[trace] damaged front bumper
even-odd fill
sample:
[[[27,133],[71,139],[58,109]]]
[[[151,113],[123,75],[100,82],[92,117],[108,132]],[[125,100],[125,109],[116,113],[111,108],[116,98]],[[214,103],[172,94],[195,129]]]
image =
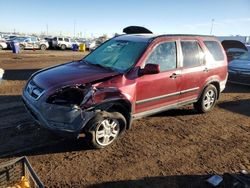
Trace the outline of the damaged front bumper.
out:
[[[91,119],[96,115],[96,111],[85,111],[80,108],[76,105],[69,106],[65,106],[53,104],[50,104],[46,102],[42,99],[44,96],[40,99],[38,100],[34,100],[30,94],[26,91],[24,91],[23,96],[22,98],[26,108],[30,115],[34,118],[36,122],[42,126],[58,133],[72,133],[77,135],[81,132],[88,122]]]

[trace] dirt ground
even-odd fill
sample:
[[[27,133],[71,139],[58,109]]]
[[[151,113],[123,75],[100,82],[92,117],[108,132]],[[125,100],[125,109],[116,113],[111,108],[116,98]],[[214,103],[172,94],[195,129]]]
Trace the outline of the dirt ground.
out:
[[[67,140],[39,127],[28,115],[23,107],[20,95],[26,80],[32,72],[38,69],[73,60],[79,59],[85,55],[79,52],[61,51],[52,51],[40,52],[26,51],[18,55],[3,51],[0,55],[0,67],[6,70],[5,80],[0,83],[0,162],[21,156],[26,155],[40,178],[47,187],[167,187],[171,188],[184,187],[211,187],[204,181],[213,174],[223,175],[224,180],[219,187],[231,187],[229,176],[237,173],[242,170],[250,171],[250,87],[228,84],[214,110],[206,114],[197,114],[191,106],[169,111],[135,121],[131,129],[127,132],[111,146],[102,150],[90,150],[84,140]]]

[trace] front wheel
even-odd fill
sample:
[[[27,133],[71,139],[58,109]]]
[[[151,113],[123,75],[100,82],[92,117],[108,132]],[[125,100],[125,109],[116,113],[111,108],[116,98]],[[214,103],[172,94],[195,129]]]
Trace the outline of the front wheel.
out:
[[[122,114],[117,112],[113,112],[109,113],[110,112],[105,112],[100,114],[95,117],[88,123],[87,127],[90,127],[90,130],[87,131],[87,137],[88,141],[93,148],[97,148],[98,149],[103,148],[113,143],[120,135],[126,125],[126,120]]]
[[[209,84],[204,90],[199,100],[195,103],[194,102],[194,107],[198,112],[205,113],[212,110],[216,103],[218,94],[217,88],[213,85]]]
[[[45,51],[47,47],[45,46],[47,45],[41,45],[40,48],[42,51]]]

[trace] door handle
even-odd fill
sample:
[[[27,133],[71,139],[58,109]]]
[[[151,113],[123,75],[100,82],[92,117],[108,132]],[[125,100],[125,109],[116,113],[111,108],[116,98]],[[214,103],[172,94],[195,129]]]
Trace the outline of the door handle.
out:
[[[205,72],[209,72],[209,70],[210,69],[206,68],[202,71]]]
[[[173,79],[174,79],[178,77],[181,77],[181,74],[174,73],[169,77]]]

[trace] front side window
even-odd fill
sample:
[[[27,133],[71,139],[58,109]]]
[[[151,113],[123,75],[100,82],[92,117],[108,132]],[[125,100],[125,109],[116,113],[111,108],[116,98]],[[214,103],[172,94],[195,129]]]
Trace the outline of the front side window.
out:
[[[31,41],[34,42],[36,42],[36,38],[35,37],[31,37]]]
[[[99,47],[94,51],[86,57],[83,60],[88,63],[93,64],[112,69],[114,71],[123,73],[130,69],[135,63],[147,46],[147,42],[130,41],[124,40],[118,40],[114,39],[105,43]]]
[[[181,45],[183,57],[183,67],[192,67],[199,66],[203,64],[203,61],[204,55],[197,41],[181,41]]]
[[[155,47],[155,48],[146,61],[146,64],[156,64],[160,65],[160,70],[161,72],[173,69],[177,68],[176,67],[176,47],[176,43],[174,42],[164,42],[166,43],[162,43]]]
[[[63,41],[63,38],[58,38],[58,41]]]
[[[31,42],[31,39],[30,38],[26,38],[25,41],[26,42]]]

